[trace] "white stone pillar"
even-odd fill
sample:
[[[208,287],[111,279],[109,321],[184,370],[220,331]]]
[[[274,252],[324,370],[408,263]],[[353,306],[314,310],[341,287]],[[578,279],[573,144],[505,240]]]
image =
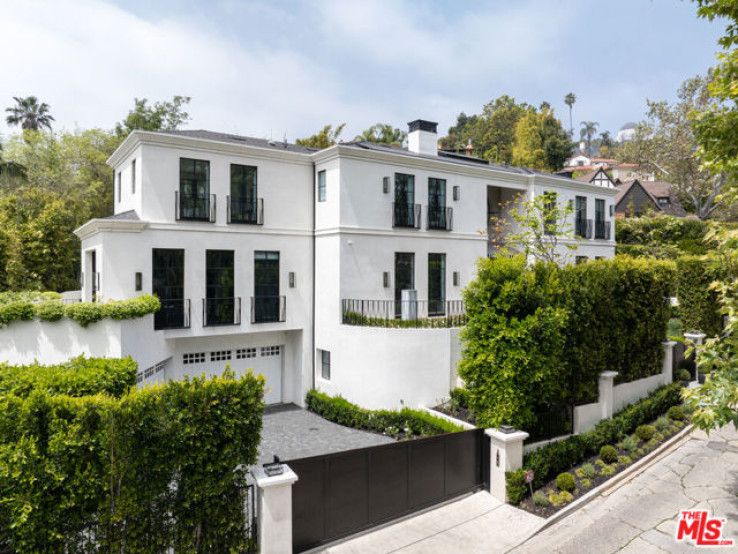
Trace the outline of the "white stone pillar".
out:
[[[664,356],[662,371],[662,384],[665,385],[672,383],[673,379],[673,364],[674,356],[673,349],[677,342],[671,341],[666,341],[662,343],[665,355]]]
[[[292,486],[299,478],[287,465],[283,464],[283,474],[268,477],[261,466],[252,469],[251,473],[256,482],[257,492],[257,531],[259,550],[260,554],[279,554],[292,552]]]
[[[601,412],[601,419],[607,419],[612,417],[614,410],[614,379],[619,373],[615,371],[605,371],[600,373],[598,382],[599,394],[599,401]]]
[[[695,365],[695,381],[699,382],[699,371],[697,365],[698,360],[698,356],[700,348],[703,344],[703,340],[706,338],[706,334],[699,331],[692,331],[694,332],[684,334],[684,338],[694,343]]]
[[[506,483],[505,472],[512,471],[522,468],[523,456],[523,441],[530,435],[523,431],[513,430],[508,433],[503,432],[498,429],[486,429],[485,434],[489,436],[491,449],[490,458],[490,493],[496,498],[504,502],[507,500],[506,493]]]

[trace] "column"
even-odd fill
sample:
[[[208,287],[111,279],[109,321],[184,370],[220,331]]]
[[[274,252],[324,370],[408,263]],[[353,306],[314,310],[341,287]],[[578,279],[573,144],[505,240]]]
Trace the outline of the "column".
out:
[[[256,482],[257,492],[258,541],[260,554],[277,554],[292,552],[292,485],[298,480],[298,476],[286,465],[282,463],[283,473],[279,475],[267,476],[262,466],[252,469],[251,473]]]
[[[618,372],[614,371],[605,371],[600,373],[598,382],[599,394],[599,401],[601,412],[601,419],[607,419],[612,417],[614,410],[614,378],[617,376]]]
[[[497,429],[485,429],[485,434],[489,436],[491,449],[490,458],[490,493],[496,498],[504,502],[506,501],[506,483],[505,472],[522,468],[523,456],[523,441],[529,436],[527,432],[511,429],[507,432]]]
[[[662,343],[665,355],[664,356],[662,371],[662,384],[665,385],[672,383],[673,379],[673,368],[674,358],[673,349],[677,342],[671,341],[666,341]]]

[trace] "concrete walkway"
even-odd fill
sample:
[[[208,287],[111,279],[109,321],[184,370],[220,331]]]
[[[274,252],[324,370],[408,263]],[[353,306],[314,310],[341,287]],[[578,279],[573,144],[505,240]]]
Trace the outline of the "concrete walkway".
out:
[[[275,454],[283,461],[365,447],[396,442],[390,437],[342,426],[326,420],[311,412],[290,404],[285,406],[269,407],[265,410],[263,421],[262,440],[260,445],[257,463],[261,464],[272,461]]]
[[[732,425],[707,435],[700,431],[694,431],[686,441],[664,458],[627,483],[602,495],[565,519],[540,533],[516,549],[514,553],[609,553],[638,554],[696,552],[703,549],[675,541],[678,511],[689,509],[708,509],[712,517],[727,518],[722,537],[734,539],[738,545],[738,434]],[[716,548],[707,550],[738,552],[738,546],[731,548]]]
[[[333,554],[374,554],[397,553],[407,554],[492,553],[505,552],[528,536],[544,520],[529,513],[498,501],[486,492],[479,492],[462,499],[336,545],[329,547],[324,551]]]

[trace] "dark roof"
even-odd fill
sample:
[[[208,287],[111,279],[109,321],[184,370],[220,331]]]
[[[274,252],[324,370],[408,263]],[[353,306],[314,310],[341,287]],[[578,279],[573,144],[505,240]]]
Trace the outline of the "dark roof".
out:
[[[122,220],[135,221],[139,221],[140,219],[138,215],[135,210],[130,210],[102,218],[106,220]]]
[[[684,218],[687,214],[680,201],[674,192],[670,183],[662,181],[649,181],[636,179],[616,185],[618,192],[615,199],[615,205],[617,206],[630,189],[638,183],[657,207],[665,214]],[[669,198],[669,205],[664,207],[659,204],[658,198]]]
[[[600,167],[577,178],[576,180],[589,183],[593,182],[596,176],[601,173],[614,185],[612,178],[608,175],[604,168],[605,167],[600,166]]]
[[[173,130],[169,131],[158,131],[158,133],[171,135],[182,136],[215,141],[232,143],[275,150],[285,150],[293,152],[308,154],[320,150],[315,148],[311,148],[295,144],[279,141],[215,132],[204,130]]]

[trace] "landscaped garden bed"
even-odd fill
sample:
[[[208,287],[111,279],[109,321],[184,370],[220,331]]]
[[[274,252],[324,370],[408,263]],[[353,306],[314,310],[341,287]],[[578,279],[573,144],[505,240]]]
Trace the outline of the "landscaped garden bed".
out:
[[[468,391],[461,388],[457,388],[450,391],[450,399],[432,408],[433,410],[454,418],[476,426],[476,416],[473,411],[469,408],[468,401]]]

